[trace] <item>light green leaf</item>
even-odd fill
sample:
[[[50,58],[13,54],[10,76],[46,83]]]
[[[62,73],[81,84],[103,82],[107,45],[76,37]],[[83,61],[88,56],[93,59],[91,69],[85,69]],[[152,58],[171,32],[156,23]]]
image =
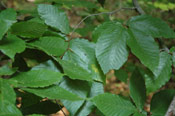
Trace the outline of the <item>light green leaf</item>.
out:
[[[44,88],[38,88],[34,89],[26,88],[22,88],[22,90],[32,93],[43,98],[47,97],[49,99],[62,99],[74,101],[78,100],[82,100],[84,99],[75,94],[66,90],[67,89],[62,88],[57,85],[55,85],[50,87]]]
[[[119,23],[113,22],[107,22],[97,27],[93,33],[93,38],[95,42],[98,39],[96,46],[96,56],[99,63],[104,73],[107,73],[109,70],[114,69],[118,70],[126,61],[128,57],[128,53],[126,45],[126,41],[129,36],[127,32],[123,26]]]
[[[23,37],[30,38],[38,38],[42,36],[46,30],[47,28],[47,26],[41,23],[33,22],[18,22],[20,23],[15,23],[11,28],[11,32],[16,35]]]
[[[40,40],[37,40],[28,44],[29,45],[37,48],[44,51],[45,52],[49,55],[54,56],[58,56],[56,57],[63,55],[66,50],[68,46],[68,43],[63,40],[63,39],[59,37],[55,37],[49,36],[51,37],[42,37],[38,39]]]
[[[39,5],[38,6],[38,12],[41,17],[45,22],[48,25],[55,28],[60,30],[62,32],[68,34],[70,29],[69,28],[69,22],[67,17],[65,13],[65,12],[62,11],[55,6],[46,4],[41,4]]]
[[[151,101],[151,110],[152,116],[165,116],[166,113],[172,100],[173,100],[173,98],[175,95],[175,90],[171,89],[167,90],[164,90],[157,93],[153,95],[153,97]]]
[[[149,92],[153,92],[155,91],[164,85],[171,77],[172,67],[171,69],[172,64],[171,57],[168,53],[164,52],[162,52],[161,54],[160,52],[160,57],[159,64],[153,72],[155,76],[145,75],[145,81],[148,94]]]
[[[130,33],[131,38],[127,41],[128,46],[130,47],[133,54],[137,56],[142,63],[152,71],[158,66],[159,60],[159,48],[157,44],[151,36],[146,35],[140,31],[132,29],[132,30],[129,31]]]
[[[137,68],[136,68],[132,75],[130,79],[129,86],[130,91],[130,95],[137,107],[141,112],[142,110],[143,109],[146,98],[146,89],[144,79]]]
[[[131,102],[126,99],[123,98],[117,95],[106,93],[104,94],[102,94],[97,96],[92,99],[93,102],[101,112],[105,114],[105,116],[128,116],[132,114],[136,111],[136,109],[132,104]]]
[[[167,23],[166,23],[162,20],[158,18],[156,18],[146,15],[142,15],[140,16],[136,16],[131,18],[128,23],[129,23],[129,27],[135,30],[140,31],[146,34],[146,35],[150,35],[156,38],[164,37],[165,38],[174,38],[175,36],[175,32],[169,27]]]
[[[16,53],[20,53],[24,51],[26,47],[25,44],[25,42],[19,38],[15,36],[10,34],[11,35],[7,35],[9,36],[3,40],[1,40],[0,45],[0,49],[1,51],[12,59],[14,59],[14,57]]]
[[[5,65],[1,67],[0,68],[0,76],[3,75],[11,75],[16,72],[17,68],[13,68],[8,64]]]
[[[86,70],[78,65],[70,61],[64,60],[59,60],[61,59],[58,60],[59,62],[62,66],[65,74],[67,75],[72,79],[84,80],[88,81],[92,81],[93,80],[92,77],[92,73],[88,70]]]
[[[15,104],[16,100],[16,96],[15,92],[8,82],[5,80],[1,78],[0,79],[0,102],[2,102],[3,103],[6,99],[9,103],[14,104]]]
[[[16,14],[15,10],[11,9],[7,9],[3,11],[0,13],[0,27],[1,25],[0,30],[0,40],[1,40],[3,36],[8,30],[11,26],[12,24],[16,22]]]
[[[79,66],[85,69],[85,70],[89,70],[92,74],[92,77],[94,80],[103,81],[105,80],[105,77],[102,71],[99,66],[95,56],[95,44],[91,42],[91,44],[88,40],[82,39],[72,39],[74,40],[70,41],[70,46],[71,52],[70,50],[66,52],[64,56],[63,55],[63,60],[68,60],[75,63]]]
[[[59,83],[63,75],[61,73],[49,70],[43,69],[39,69],[41,70],[33,70],[26,72],[22,72],[15,76],[11,79],[9,80],[14,81],[15,81],[19,83],[21,85],[19,86],[30,87],[42,87],[47,86],[58,83],[58,81]]]
[[[0,116],[22,116],[22,115],[19,109],[13,104],[6,100],[3,100],[3,102],[0,101]]]

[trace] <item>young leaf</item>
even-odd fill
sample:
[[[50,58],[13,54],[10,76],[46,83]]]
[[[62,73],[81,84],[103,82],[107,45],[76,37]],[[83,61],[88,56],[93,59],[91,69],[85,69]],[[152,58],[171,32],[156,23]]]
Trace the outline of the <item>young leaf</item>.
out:
[[[172,100],[173,100],[173,98],[175,95],[175,90],[171,89],[167,90],[164,90],[159,92],[155,94],[154,95],[151,101],[151,110],[152,116],[165,116],[166,113]]]
[[[33,42],[27,44],[31,46],[32,46],[44,51],[45,52],[49,55],[53,56],[57,56],[58,57],[62,55],[66,50],[68,46],[68,43],[63,40],[63,39],[59,37],[55,37],[52,36],[48,37],[44,37],[38,38],[40,39]]]
[[[95,42],[98,39],[96,46],[96,56],[99,63],[104,73],[106,74],[109,70],[114,69],[118,70],[126,61],[128,57],[128,53],[126,45],[126,41],[129,36],[127,32],[123,26],[119,23],[113,22],[107,22],[97,27],[93,33],[93,38]]]
[[[58,9],[58,7],[51,5],[45,4],[41,4],[39,5],[38,6],[38,12],[42,19],[44,20],[46,24],[59,30],[63,33],[68,34],[69,32],[69,22],[67,17],[65,13],[65,12],[62,11]]]
[[[132,114],[136,111],[136,109],[132,104],[131,102],[117,95],[106,93],[104,94],[102,94],[97,96],[92,99],[93,103],[96,105],[99,110],[107,116],[128,116]]]
[[[84,99],[75,94],[71,92],[67,91],[67,90],[62,88],[57,85],[55,85],[50,87],[44,88],[35,88],[37,89],[33,88],[34,89],[26,88],[21,88],[21,89],[30,93],[32,93],[43,98],[48,97],[46,98],[53,99],[62,99],[74,101],[78,100],[82,100]]]
[[[136,68],[131,77],[130,80],[129,86],[130,90],[130,95],[137,107],[141,112],[142,110],[143,109],[146,98],[146,89],[144,79],[137,68]]]
[[[63,75],[61,73],[49,70],[43,69],[39,69],[41,70],[33,70],[26,72],[22,72],[15,76],[11,79],[9,80],[14,81],[15,81],[21,85],[19,86],[30,87],[43,87],[47,86],[60,82],[61,79]]]
[[[11,26],[12,24],[16,22],[16,14],[15,10],[11,9],[7,9],[3,11],[0,13],[0,27],[1,25],[0,30],[0,40],[1,40],[3,36],[8,30]]]
[[[85,69],[70,61],[64,60],[59,60],[59,62],[62,66],[65,74],[67,75],[72,79],[77,79],[81,80],[92,81],[93,79],[92,78],[92,74],[89,70],[85,70]]]
[[[38,38],[42,36],[46,30],[47,28],[47,26],[41,23],[33,22],[18,22],[20,23],[15,23],[11,28],[11,32],[16,35],[23,37],[30,38]]]
[[[154,76],[145,75],[145,81],[148,94],[149,92],[153,92],[160,88],[163,85],[171,78],[172,67],[171,69],[172,64],[171,57],[168,53],[164,52],[162,52],[161,51],[160,56],[159,64],[153,72],[154,74]]]
[[[10,33],[6,39],[2,40],[1,39],[0,45],[0,49],[1,51],[12,59],[14,60],[14,57],[16,53],[20,53],[24,51],[26,47],[25,42],[19,38],[14,35],[11,35]]]
[[[128,45],[131,49],[132,53],[138,57],[140,61],[152,71],[158,66],[159,60],[159,48],[157,44],[151,36],[146,35],[140,31],[132,29],[129,31],[130,35],[130,37],[132,38],[128,39],[127,43]]]
[[[156,38],[164,37],[165,38],[173,38],[175,37],[175,33],[168,25],[168,24],[161,20],[162,19],[152,17],[147,15],[142,15],[140,16],[136,16],[131,18],[128,23],[129,23],[129,27],[135,30],[140,31],[143,33],[147,34],[145,35],[150,35]]]
[[[94,80],[103,81],[105,80],[105,77],[102,71],[99,66],[95,56],[95,44],[84,39],[72,39],[74,40],[70,41],[70,46],[71,52],[70,50],[66,52],[64,56],[63,55],[63,60],[68,60],[75,63],[79,66],[85,69],[85,70],[89,70],[92,74],[92,77]]]

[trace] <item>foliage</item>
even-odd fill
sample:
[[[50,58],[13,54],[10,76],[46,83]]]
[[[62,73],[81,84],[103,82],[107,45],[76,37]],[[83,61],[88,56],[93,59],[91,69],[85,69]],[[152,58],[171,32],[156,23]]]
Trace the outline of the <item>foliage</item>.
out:
[[[52,0],[47,2],[52,4],[38,4],[35,16],[30,12],[26,12],[31,15],[23,19],[17,19],[21,12],[18,12],[13,9],[5,9],[0,12],[0,100],[0,116],[16,116],[29,115],[34,116],[54,114],[60,110],[60,104],[68,109],[71,116],[86,116],[93,112],[93,113],[109,116],[146,116],[144,109],[147,95],[152,92],[153,96],[151,103],[151,112],[153,116],[164,116],[175,94],[175,90],[171,89],[160,89],[171,79],[171,75],[175,66],[175,50],[173,46],[169,51],[169,48],[162,48],[162,43],[158,40],[172,41],[175,37],[175,33],[166,22],[161,19],[146,15],[134,16],[124,22],[107,18],[102,22],[98,16],[87,21],[83,29],[88,32],[84,34],[80,31],[72,31],[66,12],[62,8],[72,9],[73,5],[77,7],[86,7],[89,11],[102,9],[105,4],[105,0],[98,0],[94,2],[85,1],[70,1],[64,0],[56,1]],[[115,75],[122,81],[129,84],[129,96],[116,95],[111,93],[104,92],[104,87],[106,83],[106,76],[111,70],[115,70]],[[82,35],[86,35],[86,37],[80,38],[72,37],[76,33]],[[92,34],[92,38],[89,40],[85,39],[88,35],[89,30]],[[93,20],[101,22],[97,27]],[[129,70],[128,63],[132,63],[132,69]],[[92,22],[89,29],[84,29]],[[21,107],[15,107],[20,102]],[[140,61],[134,64],[133,60]],[[93,31],[91,27],[96,27]],[[22,100],[17,100],[17,98],[22,98]],[[59,100],[59,104],[55,102]]]

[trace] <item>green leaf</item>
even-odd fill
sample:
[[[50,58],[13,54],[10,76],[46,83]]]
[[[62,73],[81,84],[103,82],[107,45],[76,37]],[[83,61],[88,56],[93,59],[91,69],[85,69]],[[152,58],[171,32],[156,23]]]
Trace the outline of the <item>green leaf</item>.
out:
[[[86,116],[90,114],[93,110],[95,108],[94,104],[90,101],[85,101],[83,105],[81,107],[76,114],[78,115],[76,116]],[[104,88],[102,83],[97,82],[93,82],[91,86],[91,89],[89,93],[88,98],[91,98],[103,93],[104,93]]]
[[[159,60],[159,48],[157,44],[151,36],[146,35],[140,31],[132,29],[132,30],[129,31],[130,33],[131,38],[127,41],[128,46],[131,48],[132,53],[138,57],[142,64],[143,64],[147,67],[152,71],[158,66]]]
[[[15,76],[11,79],[9,80],[13,81],[17,81],[20,85],[20,86],[29,87],[43,87],[58,83],[58,81],[59,83],[63,75],[61,73],[49,70],[43,69],[39,69],[41,70],[33,70],[26,72],[22,72]]]
[[[15,104],[16,100],[16,96],[15,92],[8,82],[5,80],[1,78],[0,79],[0,116],[22,116],[22,115],[18,109],[16,108]]]
[[[45,22],[46,24],[59,30],[63,33],[64,33],[68,34],[70,30],[69,27],[69,22],[67,17],[65,13],[65,12],[62,11],[55,6],[46,4],[41,4],[39,5],[38,6],[38,12],[41,17]]]
[[[26,88],[22,88],[22,90],[32,93],[43,98],[47,97],[49,99],[62,99],[74,101],[78,100],[82,100],[84,99],[75,94],[71,92],[67,91],[67,90],[62,88],[57,85],[56,85],[54,86],[53,86],[45,88],[38,88],[34,89]]]
[[[147,15],[142,15],[140,16],[136,16],[131,18],[128,23],[129,23],[129,27],[135,30],[140,31],[146,34],[146,35],[150,35],[156,38],[164,37],[165,38],[173,38],[175,37],[175,33],[168,25],[168,24],[161,20],[162,19],[152,17]]]
[[[8,82],[5,80],[1,78],[0,79],[0,103],[2,103],[2,105],[5,100],[12,104],[15,104],[16,100],[16,96],[15,92]]]
[[[172,100],[173,100],[173,98],[175,95],[175,90],[171,89],[167,90],[164,90],[157,93],[153,95],[153,97],[151,101],[151,110],[152,116],[165,116],[166,113]]]
[[[63,39],[59,37],[55,37],[49,36],[51,37],[42,37],[38,39],[40,40],[37,40],[28,44],[29,45],[37,48],[44,51],[45,52],[49,55],[54,56],[58,56],[56,57],[63,55],[66,50],[68,46],[68,43],[63,40]]]
[[[79,66],[85,69],[85,70],[89,70],[92,74],[92,77],[94,80],[103,81],[105,80],[105,77],[96,59],[95,54],[95,44],[84,39],[72,39],[74,40],[70,41],[70,47],[68,47],[72,50],[67,51],[63,57],[63,60],[68,60],[75,63]]]
[[[5,65],[1,67],[0,68],[0,76],[3,75],[11,75],[17,71],[17,68],[13,68],[8,64]]]
[[[0,32],[0,40],[1,40],[4,34],[8,31],[12,24],[16,22],[16,14],[15,10],[11,9],[7,9],[5,10],[0,13],[0,26],[1,24]]]
[[[19,109],[13,104],[8,101],[4,100],[2,101],[4,102],[0,102],[0,116],[22,116],[22,115]]]
[[[75,94],[81,97],[82,98],[86,98],[88,94],[89,89],[90,91],[90,85],[89,87],[88,82],[84,81],[76,80],[72,80],[68,78],[64,78],[60,85],[59,86],[70,92]],[[75,101],[65,100],[61,100],[61,101],[63,104],[68,110],[70,114],[70,116],[75,116],[76,112],[78,111],[85,101],[85,99],[81,99],[83,100]]]
[[[115,75],[118,80],[119,78],[119,80],[124,82],[127,83],[128,74],[125,70],[121,69],[117,70],[115,70]]]
[[[113,22],[107,22],[97,27],[93,33],[93,38],[95,42],[98,39],[96,46],[96,56],[99,63],[104,73],[107,73],[109,70],[114,69],[118,70],[126,61],[128,57],[128,53],[126,45],[126,41],[128,37],[128,34],[124,27],[119,23]]]
[[[11,32],[16,35],[23,37],[30,38],[38,38],[42,36],[46,30],[47,28],[47,26],[41,23],[33,22],[18,22],[20,23],[15,23],[11,28]]]
[[[101,112],[105,114],[105,116],[128,116],[135,112],[136,110],[136,109],[132,104],[131,102],[126,99],[124,99],[124,98],[117,95],[106,93],[104,94],[102,94],[97,96],[92,99],[93,102]]]
[[[146,114],[142,114],[142,113],[137,112],[132,115],[134,116],[148,116]]]
[[[153,92],[157,90],[168,81],[171,77],[172,67],[171,69],[172,64],[171,57],[168,53],[164,52],[162,52],[161,51],[160,56],[159,64],[153,72],[155,76],[145,75],[145,81],[148,94],[149,92]]]
[[[20,53],[24,51],[26,47],[25,44],[25,42],[19,38],[14,35],[11,35],[10,33],[6,39],[2,40],[1,39],[0,45],[0,49],[1,51],[12,59],[14,60],[14,57],[16,53]]]
[[[130,95],[137,107],[141,112],[142,110],[143,109],[146,98],[146,89],[144,79],[137,68],[136,68],[132,75],[130,79],[129,86],[130,91]]]
[[[58,60],[61,65],[62,65],[64,72],[64,74],[68,75],[71,79],[76,79],[81,80],[92,81],[93,80],[92,77],[92,73],[88,70],[86,70],[78,65],[70,61],[64,60]]]

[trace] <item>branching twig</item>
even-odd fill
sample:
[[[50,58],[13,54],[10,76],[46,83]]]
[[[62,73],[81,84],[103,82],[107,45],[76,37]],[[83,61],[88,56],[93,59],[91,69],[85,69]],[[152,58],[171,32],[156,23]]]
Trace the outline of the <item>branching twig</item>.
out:
[[[104,12],[93,14],[91,14],[82,19],[74,28],[71,34],[69,35],[71,36],[82,23],[88,18],[94,16],[98,16],[104,14],[112,15],[113,14],[118,12],[122,10],[134,10],[137,8],[133,7],[129,8],[125,7],[123,8],[117,9],[113,11],[109,12]],[[72,40],[71,38],[69,41]]]
[[[141,7],[140,6],[137,0],[132,0],[133,4],[136,8],[136,11],[137,9],[138,13],[142,14],[146,14],[145,13]]]

